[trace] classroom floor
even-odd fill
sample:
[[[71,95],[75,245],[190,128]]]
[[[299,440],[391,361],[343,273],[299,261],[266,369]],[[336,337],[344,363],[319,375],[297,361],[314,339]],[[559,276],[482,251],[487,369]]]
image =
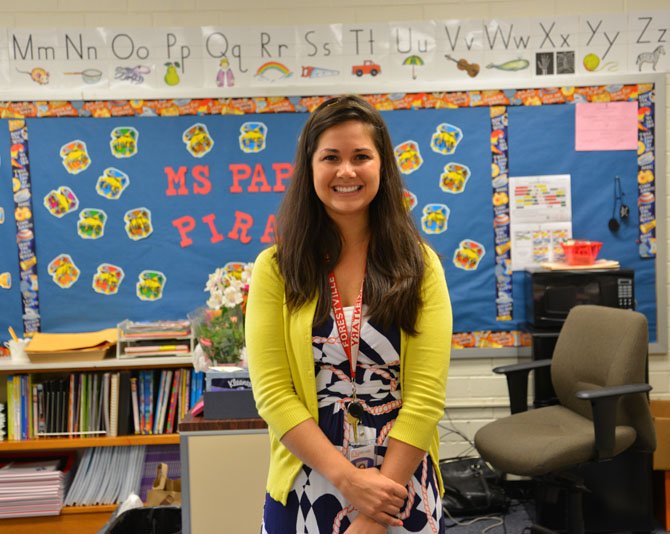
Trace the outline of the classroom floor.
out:
[[[494,514],[490,516],[475,518],[464,518],[446,519],[446,534],[528,534],[535,515],[534,504],[529,500],[512,500],[508,511],[504,514]],[[653,530],[651,534],[670,534],[660,526]],[[624,532],[616,534],[629,534]]]

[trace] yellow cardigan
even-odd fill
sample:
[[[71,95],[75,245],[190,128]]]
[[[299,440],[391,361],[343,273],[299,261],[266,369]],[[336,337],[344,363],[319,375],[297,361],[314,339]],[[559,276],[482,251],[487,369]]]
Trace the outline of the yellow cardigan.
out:
[[[266,489],[272,498],[284,504],[303,463],[279,441],[285,433],[308,418],[318,421],[318,409],[312,347],[312,330],[316,299],[290,314],[285,304],[284,285],[275,256],[275,246],[258,255],[253,270],[246,315],[246,343],[250,375],[256,404],[260,415],[268,424],[271,443],[271,459]],[[447,376],[450,357],[452,326],[451,307],[444,272],[436,253],[425,246],[426,267],[422,287],[422,306],[418,317],[416,337],[401,331],[400,380],[403,404],[388,436],[429,452],[435,467],[441,494],[443,487],[438,466],[439,435],[436,425],[444,415]]]

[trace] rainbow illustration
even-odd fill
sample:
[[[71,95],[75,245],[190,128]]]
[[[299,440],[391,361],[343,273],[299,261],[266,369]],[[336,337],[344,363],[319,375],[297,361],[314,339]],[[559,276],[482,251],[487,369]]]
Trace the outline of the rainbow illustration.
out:
[[[274,61],[269,61],[260,66],[257,70],[255,76],[268,81],[274,81],[284,79],[290,77],[293,73],[282,63]]]

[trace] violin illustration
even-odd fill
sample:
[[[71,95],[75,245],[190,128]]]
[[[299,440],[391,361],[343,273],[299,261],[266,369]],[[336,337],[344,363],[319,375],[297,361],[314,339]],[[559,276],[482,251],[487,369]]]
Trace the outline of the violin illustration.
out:
[[[444,57],[456,63],[459,70],[465,70],[470,77],[476,77],[480,70],[479,64],[474,63],[470,63],[466,60],[461,58],[457,60],[446,53]]]

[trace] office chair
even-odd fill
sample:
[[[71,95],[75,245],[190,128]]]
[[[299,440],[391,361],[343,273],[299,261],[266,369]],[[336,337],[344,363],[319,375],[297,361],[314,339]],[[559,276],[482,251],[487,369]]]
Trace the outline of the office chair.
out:
[[[557,481],[567,492],[566,528],[569,534],[584,534],[585,526],[582,499],[586,488],[579,469],[585,465],[603,462],[599,469],[608,469],[604,462],[611,461],[626,451],[638,451],[645,456],[651,486],[651,455],[656,445],[655,432],[646,393],[652,389],[645,381],[648,339],[646,318],[638,312],[599,306],[584,305],[572,308],[559,335],[552,359],[498,367],[493,372],[506,375],[510,397],[511,415],[485,425],[475,434],[475,445],[482,457],[492,465],[506,473],[537,478],[539,484]],[[550,368],[552,383],[560,404],[527,410],[529,371]],[[530,532],[545,533],[554,531],[535,524]]]

